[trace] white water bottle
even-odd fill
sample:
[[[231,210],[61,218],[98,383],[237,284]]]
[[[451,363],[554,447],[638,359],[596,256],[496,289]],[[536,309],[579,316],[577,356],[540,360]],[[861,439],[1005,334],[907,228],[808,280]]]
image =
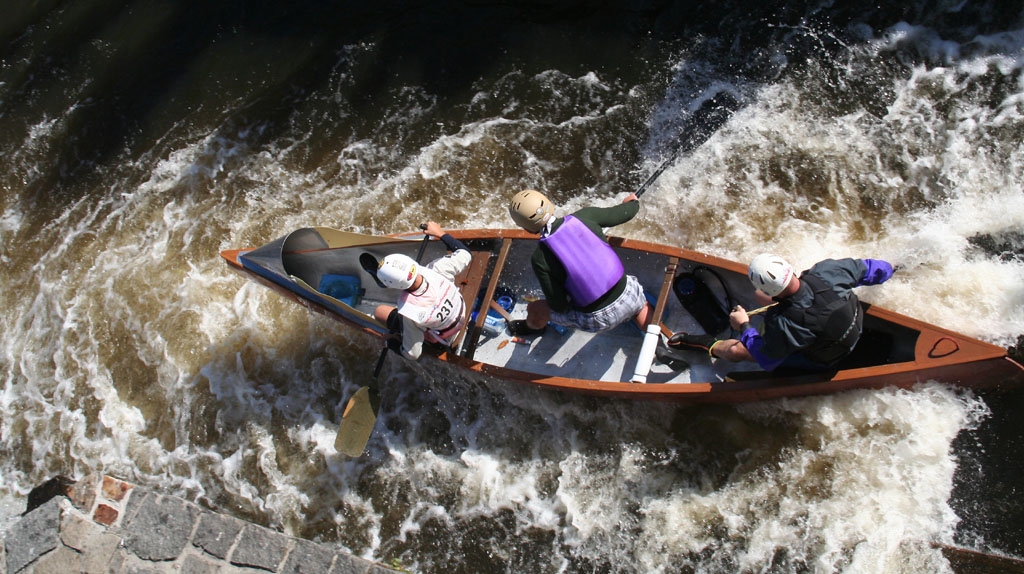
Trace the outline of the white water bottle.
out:
[[[484,333],[492,337],[500,335],[505,330],[506,322],[503,318],[493,316],[492,314],[488,313],[485,318],[485,321],[483,325],[483,329]]]

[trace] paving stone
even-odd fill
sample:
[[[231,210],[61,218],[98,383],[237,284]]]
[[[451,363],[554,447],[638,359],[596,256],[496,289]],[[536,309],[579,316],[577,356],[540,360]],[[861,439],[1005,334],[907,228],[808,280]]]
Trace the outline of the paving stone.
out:
[[[121,540],[119,536],[109,531],[105,528],[89,520],[84,516],[73,510],[65,509],[60,524],[60,538],[64,545],[81,553],[82,557],[83,572],[105,572],[110,571],[110,565],[121,562],[117,556]]]
[[[200,556],[190,554],[181,562],[180,574],[218,574],[220,562]]]
[[[138,510],[148,504],[150,500],[159,497],[156,493],[145,491],[139,493],[139,495],[129,496],[125,505],[122,519],[124,524],[133,519]]]
[[[78,551],[59,544],[54,550],[41,557],[33,566],[33,570],[38,573],[71,573],[86,572],[82,563],[82,555]]]
[[[123,525],[126,532],[125,546],[130,552],[143,559],[157,561],[170,561],[178,557],[184,549],[201,512],[199,508],[180,499],[163,496],[159,496],[151,499],[143,506]]]
[[[116,522],[119,517],[119,513],[117,509],[105,504],[99,504],[94,512],[93,517],[96,522],[106,526],[111,526]]]
[[[335,553],[321,546],[308,541],[299,539],[290,553],[281,571],[282,574],[321,574],[329,572],[334,560]]]
[[[102,482],[102,495],[111,501],[118,502],[122,501],[130,490],[135,487],[134,485],[118,480],[112,478],[108,476],[104,476]]]
[[[373,572],[392,572],[391,570],[382,568],[379,571],[374,569],[375,564],[366,560],[346,554],[339,554],[329,574],[365,574]]]
[[[99,479],[97,475],[90,474],[69,487],[68,490],[68,496],[75,506],[84,513],[88,514],[91,510],[96,498],[96,486]]]
[[[171,563],[155,564],[146,560],[141,559],[136,556],[127,556],[119,570],[111,570],[112,573],[123,574],[170,574],[175,571],[171,567]]]
[[[88,544],[91,537],[100,535],[106,532],[106,529],[88,519],[83,515],[73,511],[65,510],[60,519],[60,527],[59,536],[64,545],[79,551],[83,551]]]
[[[15,574],[29,564],[43,555],[57,548],[59,544],[58,531],[59,531],[62,497],[51,499],[21,519],[9,528],[5,536],[5,545],[7,549],[6,566],[8,572]]]
[[[128,557],[124,548],[120,546],[120,539],[117,550],[105,569],[98,570],[97,572],[105,572],[108,574],[118,573],[123,571],[123,566]]]
[[[245,525],[243,521],[229,517],[208,512],[202,512],[192,544],[219,559],[226,559],[228,552]]]
[[[274,572],[282,562],[288,548],[289,538],[281,534],[256,525],[245,525],[237,545],[231,555],[230,562],[235,565],[254,567]]]

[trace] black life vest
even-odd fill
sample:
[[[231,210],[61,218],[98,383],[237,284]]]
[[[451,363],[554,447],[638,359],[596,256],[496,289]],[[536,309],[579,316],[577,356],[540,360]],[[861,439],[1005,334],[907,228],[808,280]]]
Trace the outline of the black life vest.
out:
[[[782,314],[794,322],[807,328],[818,335],[817,342],[800,351],[810,360],[824,364],[833,364],[851,352],[859,339],[862,331],[863,315],[858,298],[851,292],[848,299],[841,298],[828,283],[816,276],[805,272],[800,276],[800,280],[807,283],[812,290],[814,298],[812,305],[807,308],[796,308],[789,301],[784,301],[785,308],[781,310]]]

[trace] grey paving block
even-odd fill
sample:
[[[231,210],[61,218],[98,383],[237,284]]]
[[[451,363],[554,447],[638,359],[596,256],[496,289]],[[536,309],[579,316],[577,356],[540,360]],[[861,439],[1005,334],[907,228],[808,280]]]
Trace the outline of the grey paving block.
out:
[[[108,571],[111,574],[171,574],[175,572],[172,568],[171,563],[155,563],[141,559],[136,556],[128,556],[117,570],[112,569]]]
[[[6,567],[8,572],[17,573],[26,566],[43,555],[57,548],[59,541],[59,528],[61,511],[60,502],[65,499],[59,497],[50,500],[23,517],[9,528],[5,536],[5,546],[7,550]]]
[[[337,551],[334,547],[299,539],[231,517],[208,511],[177,497],[165,496],[138,489],[128,499],[120,526],[104,527],[70,506],[64,497],[55,498],[31,512],[9,528],[0,547],[0,574],[99,572],[111,574],[263,574],[384,574],[396,572],[390,568]]]
[[[333,574],[366,574],[370,572],[378,572],[372,569],[374,563],[360,558],[345,554],[339,554],[330,573]],[[394,571],[382,568],[378,571],[390,573]]]
[[[188,555],[181,561],[180,574],[218,574],[219,570],[219,564],[217,561],[194,555]]]
[[[71,573],[86,572],[83,566],[82,556],[79,552],[60,544],[55,550],[41,557],[32,569],[36,572],[65,573]]]
[[[304,540],[297,540],[295,546],[289,554],[285,563],[281,570],[281,574],[321,574],[329,572],[335,557],[335,553],[317,544]]]
[[[231,564],[252,567],[274,572],[282,562],[289,545],[290,538],[284,535],[256,525],[246,525],[243,529],[238,542],[230,558]]]
[[[119,562],[116,558],[121,540],[119,536],[73,510],[68,510],[63,513],[60,524],[60,539],[64,545],[81,553],[82,557],[82,572],[104,572],[110,570],[110,565]]]
[[[213,556],[220,559],[226,559],[229,550],[234,543],[245,524],[243,521],[229,517],[209,512],[203,512],[192,541],[193,545]]]
[[[185,548],[194,526],[201,512],[199,508],[180,499],[161,496],[147,496],[146,501],[123,527],[127,534],[124,541],[127,550],[142,559],[154,561],[167,561],[176,559]]]
[[[121,525],[123,526],[131,521],[137,513],[140,508],[148,504],[151,500],[160,496],[155,493],[144,490],[131,493],[125,504]]]

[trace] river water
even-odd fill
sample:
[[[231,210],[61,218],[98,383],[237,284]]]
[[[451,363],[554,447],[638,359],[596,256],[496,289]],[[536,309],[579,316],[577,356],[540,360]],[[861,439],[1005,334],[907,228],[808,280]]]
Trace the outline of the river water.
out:
[[[722,90],[743,104],[704,144],[675,158],[643,198],[641,214],[615,234],[680,245],[741,261],[772,250],[805,267],[824,257],[880,257],[906,267],[886,285],[862,290],[863,299],[997,344],[1011,346],[1024,331],[1024,16],[1019,2],[573,2],[228,2],[141,0],[7,2],[0,28],[0,259],[4,270],[0,292],[0,532],[19,517],[28,490],[55,474],[109,473],[251,521],[416,572],[941,572],[950,569],[934,542],[1024,556],[1022,393],[977,395],[928,381],[913,391],[887,390],[733,406],[684,406],[596,400],[465,381],[437,365],[390,360],[384,369],[383,411],[366,456],[343,460],[332,449],[343,400],[371,376],[377,344],[231,273],[218,250],[259,245],[300,226],[318,225],[375,233],[407,232],[429,218],[447,227],[509,227],[506,199],[521,188],[541,188],[565,209],[617,203],[670,156],[690,112]]]

